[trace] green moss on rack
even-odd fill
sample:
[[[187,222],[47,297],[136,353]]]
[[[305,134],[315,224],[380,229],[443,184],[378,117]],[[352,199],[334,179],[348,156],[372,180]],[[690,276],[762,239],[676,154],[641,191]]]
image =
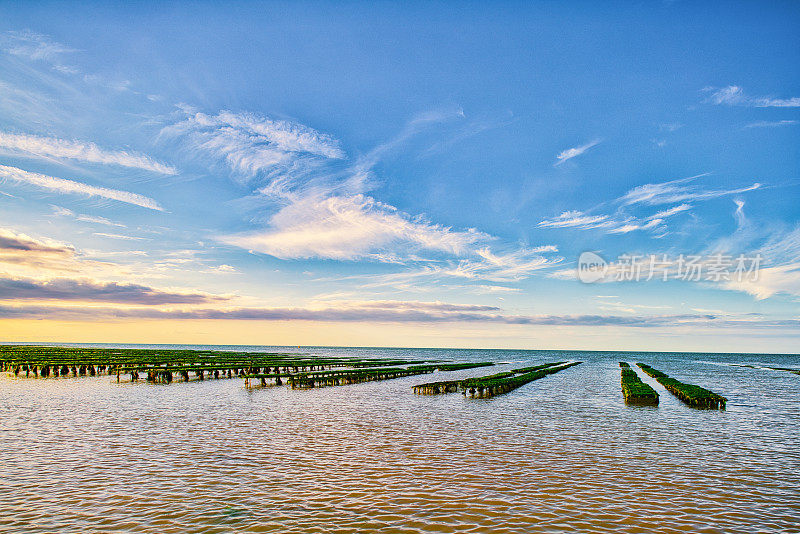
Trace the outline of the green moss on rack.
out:
[[[725,409],[727,400],[725,397],[699,386],[684,383],[670,377],[666,374],[642,363],[636,363],[646,374],[652,377],[667,390],[686,404],[696,408]]]
[[[398,365],[421,364],[421,360],[406,360],[381,358],[321,357],[306,354],[189,350],[81,348],[76,347],[32,346],[0,346],[0,368],[17,377],[35,378],[96,376],[102,374],[115,375],[119,381],[122,376],[130,375],[131,381],[138,381],[141,373],[150,383],[170,383],[174,380],[188,381],[191,375],[198,380],[224,378],[258,373],[287,375],[307,371],[329,370],[334,368],[367,369]]]
[[[621,387],[624,399],[627,404],[644,405],[658,405],[659,401],[659,395],[652,387],[642,381],[634,370],[625,362],[620,362],[621,372]]]
[[[515,369],[508,371],[480,377],[475,377],[451,381],[425,383],[413,386],[413,392],[420,394],[437,394],[454,392],[461,390],[466,396],[468,392],[471,396],[486,397],[491,397],[509,392],[530,382],[581,363],[581,362],[551,362],[540,365]]]

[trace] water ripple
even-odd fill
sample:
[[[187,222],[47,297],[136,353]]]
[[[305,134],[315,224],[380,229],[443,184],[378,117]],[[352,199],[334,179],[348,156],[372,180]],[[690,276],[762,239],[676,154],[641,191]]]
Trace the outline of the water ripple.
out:
[[[680,379],[716,390],[730,399],[726,412],[690,409],[652,382],[662,396],[659,407],[625,407],[620,393],[618,359],[637,360],[629,355],[556,353],[557,359],[576,358],[587,362],[493,399],[467,399],[460,395],[414,396],[409,388],[419,377],[303,391],[272,387],[247,391],[237,379],[161,386],[117,384],[108,377],[36,380],[0,378],[0,417],[4,470],[0,483],[0,531],[39,532],[61,531],[158,533],[275,532],[287,533],[426,532],[517,533],[548,532],[800,532],[799,376],[730,365],[723,355],[647,355],[648,360]],[[546,354],[483,352],[477,357],[527,363],[547,361]],[[758,357],[768,365],[798,366],[798,357]],[[453,377],[481,375],[481,369],[448,374]],[[438,357],[465,358],[475,354],[456,351]],[[427,357],[410,351],[406,357]]]

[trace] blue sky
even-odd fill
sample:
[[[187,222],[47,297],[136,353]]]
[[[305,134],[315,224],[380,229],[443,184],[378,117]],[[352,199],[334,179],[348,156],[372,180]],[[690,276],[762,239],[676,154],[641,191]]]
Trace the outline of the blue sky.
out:
[[[0,5],[0,336],[12,340],[324,344],[557,348],[793,351],[799,330],[800,258],[798,143],[800,139],[800,7],[795,3],[617,3],[599,7],[592,3],[230,3],[84,5],[32,2]],[[614,281],[622,255],[699,256],[706,269],[713,254],[761,259],[758,279]],[[609,262],[610,277],[595,284],[580,283],[575,270],[580,253],[593,250]]]

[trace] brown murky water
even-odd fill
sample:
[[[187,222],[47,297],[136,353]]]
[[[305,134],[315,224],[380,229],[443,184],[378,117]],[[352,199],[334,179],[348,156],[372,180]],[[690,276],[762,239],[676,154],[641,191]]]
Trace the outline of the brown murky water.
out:
[[[310,352],[421,358],[490,359],[514,364],[579,358],[587,362],[490,400],[468,399],[460,395],[414,396],[411,385],[430,380],[428,376],[305,391],[276,387],[246,391],[240,380],[205,381],[166,386],[117,384],[108,377],[35,380],[0,377],[0,429],[3,471],[0,480],[0,532],[389,532],[394,533],[447,532],[527,533],[538,532],[800,532],[800,376],[786,372],[730,366],[735,361],[800,368],[799,356],[655,355],[489,351],[434,351],[343,349],[314,350]],[[684,381],[706,386],[730,398],[725,412],[689,409],[656,384],[662,403],[656,408],[624,406],[619,387],[618,361],[645,361]],[[485,374],[481,369],[447,374],[452,377]]]

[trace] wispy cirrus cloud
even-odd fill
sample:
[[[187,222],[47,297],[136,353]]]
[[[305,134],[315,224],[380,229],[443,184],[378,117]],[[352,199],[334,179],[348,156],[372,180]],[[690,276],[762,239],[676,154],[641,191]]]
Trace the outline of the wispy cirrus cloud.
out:
[[[684,127],[684,124],[676,122],[674,123],[663,123],[659,125],[659,130],[667,132],[674,132]]]
[[[737,222],[737,230],[728,238],[719,240],[713,247],[713,251],[731,254],[746,253],[748,257],[760,257],[760,263],[757,277],[746,277],[728,280],[722,284],[724,288],[748,293],[758,300],[763,300],[779,294],[800,297],[800,227],[796,226],[790,230],[765,229],[751,224],[744,215],[744,203],[738,203],[735,215]],[[761,239],[766,235],[766,239]]]
[[[563,163],[568,160],[581,155],[588,150],[602,142],[602,139],[595,139],[595,140],[580,146],[564,150],[556,156],[557,162],[553,165],[557,166]]]
[[[561,262],[563,258],[559,256],[545,256],[544,254],[558,252],[558,247],[551,245],[539,247],[520,247],[514,250],[502,252],[492,251],[488,245],[475,251],[480,260],[476,261],[469,259],[460,261],[457,267],[442,269],[443,273],[450,276],[458,276],[469,279],[476,279],[494,282],[514,282],[527,278],[536,271],[551,267]]]
[[[757,107],[800,107],[800,97],[782,98],[777,98],[769,96],[754,97],[745,93],[742,87],[732,85],[721,88],[710,87],[704,88],[704,92],[709,93],[706,101],[716,105],[742,106]]]
[[[15,167],[0,165],[0,179],[5,179],[46,189],[57,193],[68,194],[76,194],[91,197],[98,197],[113,200],[154,210],[163,211],[162,207],[154,200],[145,196],[130,192],[89,185],[84,183],[27,171]]]
[[[706,189],[690,183],[701,177],[709,175],[704,173],[695,176],[659,183],[651,183],[638,186],[630,190],[622,197],[618,201],[625,205],[632,205],[636,204],[653,205],[692,201],[701,201],[755,190],[760,188],[761,184],[757,182],[745,187],[730,189]]]
[[[663,219],[683,212],[691,210],[693,206],[686,203],[684,203],[679,205],[657,212],[647,217],[647,220]]]
[[[221,111],[215,115],[200,112],[188,106],[181,106],[182,119],[163,128],[160,134],[162,138],[179,139],[184,148],[195,154],[220,159],[234,172],[247,177],[281,168],[290,168],[299,159],[316,158],[341,159],[345,157],[337,141],[331,137],[301,124],[283,120],[273,120],[250,113],[236,113],[229,111]]]
[[[710,173],[705,173],[693,176],[665,182],[644,184],[631,189],[624,195],[612,201],[618,206],[614,214],[594,214],[576,210],[562,212],[559,216],[541,221],[537,226],[543,228],[599,229],[610,234],[622,234],[638,231],[651,231],[663,235],[666,229],[665,222],[668,218],[693,210],[694,203],[747,192],[761,188],[761,184],[757,182],[749,186],[730,189],[715,189],[705,188],[692,182]],[[655,206],[673,203],[677,205],[646,215],[633,215],[629,209],[644,206]]]
[[[750,223],[744,213],[745,202],[736,198],[734,216],[737,222],[737,228],[731,235],[721,238],[695,254],[687,254],[682,263],[665,255],[631,255],[623,261],[611,261],[607,264],[604,277],[599,281],[605,283],[629,283],[633,280],[681,280],[723,289],[748,293],[759,301],[778,295],[800,297],[800,226],[788,231],[773,228],[767,229],[758,227]],[[556,271],[550,274],[552,278],[570,280],[579,278],[577,270],[570,268]],[[662,258],[666,258],[668,263],[661,265]],[[640,273],[642,277],[633,276],[629,273]],[[719,270],[723,269],[722,274],[714,276]]]
[[[356,275],[347,278],[351,280],[358,280],[361,290],[388,287],[395,289],[401,288],[410,291],[424,291],[432,285],[436,287],[450,286],[460,290],[467,289],[485,293],[488,287],[494,287],[494,292],[507,291],[517,291],[517,288],[497,286],[476,285],[472,286],[452,285],[453,281],[512,283],[528,278],[538,271],[551,268],[562,262],[564,257],[549,255],[557,252],[556,246],[530,247],[521,247],[500,252],[490,250],[488,246],[476,250],[470,258],[458,259],[447,259],[435,262],[422,262],[421,266],[400,272],[374,275]],[[426,284],[420,285],[420,280]]]
[[[572,211],[564,212],[555,218],[541,221],[537,226],[543,228],[601,229],[610,234],[623,234],[641,230],[651,230],[659,227],[665,219],[684,210],[676,207],[651,215],[642,219],[631,216],[613,215],[592,215],[579,211]]]
[[[56,62],[61,56],[78,51],[53,40],[45,35],[27,30],[22,31],[10,31],[0,36],[0,47],[8,53],[17,56],[23,57],[30,60],[42,60],[52,62]]]
[[[787,295],[795,298],[800,296],[800,261],[781,263],[764,254],[764,248],[746,251],[726,251],[722,257],[730,264],[728,274],[718,280],[709,279],[707,275],[719,266],[719,259],[713,255],[696,255],[697,261],[693,263],[691,268],[696,275],[686,276],[687,268],[681,274],[681,267],[676,263],[657,270],[652,278],[657,281],[668,280],[682,280],[689,283],[697,283],[716,288],[743,292],[752,296],[757,300],[763,300],[778,295]],[[651,258],[646,255],[631,257],[630,261],[608,263],[602,283],[631,283],[629,272],[642,273],[641,280],[650,281]],[[759,258],[757,265],[757,272],[740,276],[734,272],[740,256],[746,258],[745,265],[749,268],[755,258]],[[566,280],[579,280],[577,269],[563,269],[550,274],[552,278]],[[661,255],[655,255],[655,262],[660,261]]]
[[[757,121],[746,125],[742,128],[748,129],[757,128],[772,128],[800,124],[800,121],[794,120],[781,120],[777,121]]]
[[[112,282],[100,282],[85,278],[79,279],[58,278],[46,280],[40,280],[28,278],[12,278],[0,276],[0,299],[5,301],[44,300],[93,302],[110,302],[122,304],[141,305],[186,304],[205,304],[228,301],[226,297],[215,296],[202,293],[191,293],[162,290],[144,285]]]
[[[504,286],[494,285],[478,285],[477,287],[471,288],[474,293],[481,294],[498,294],[513,293],[517,293],[522,292],[520,288]]]
[[[101,148],[94,143],[68,140],[58,138],[0,132],[0,147],[18,153],[26,155],[49,158],[65,158],[85,162],[119,166],[144,170],[173,176],[179,172],[174,167],[161,163],[146,155],[122,150],[106,150]]]
[[[359,175],[371,170],[377,162],[415,136],[431,126],[443,123],[456,118],[464,118],[464,112],[460,109],[451,109],[447,110],[433,110],[418,114],[409,121],[397,135],[387,141],[380,144],[359,158],[351,170],[352,174]]]
[[[608,215],[590,215],[578,210],[572,210],[563,212],[555,218],[541,221],[537,226],[544,228],[576,228],[581,229],[606,228],[614,226]]]
[[[104,217],[81,214],[77,214],[71,210],[60,206],[52,206],[54,215],[73,218],[78,221],[115,227],[124,228],[127,226],[125,225],[108,219]]]
[[[95,232],[94,235],[107,238],[125,240],[136,241],[140,241],[145,240],[145,238],[139,237],[120,234],[109,233],[103,232]]]
[[[800,297],[800,262],[781,265],[760,267],[757,279],[746,278],[729,280],[722,284],[724,288],[747,293],[753,296],[757,300],[763,300],[778,294],[789,295],[795,297]]]

